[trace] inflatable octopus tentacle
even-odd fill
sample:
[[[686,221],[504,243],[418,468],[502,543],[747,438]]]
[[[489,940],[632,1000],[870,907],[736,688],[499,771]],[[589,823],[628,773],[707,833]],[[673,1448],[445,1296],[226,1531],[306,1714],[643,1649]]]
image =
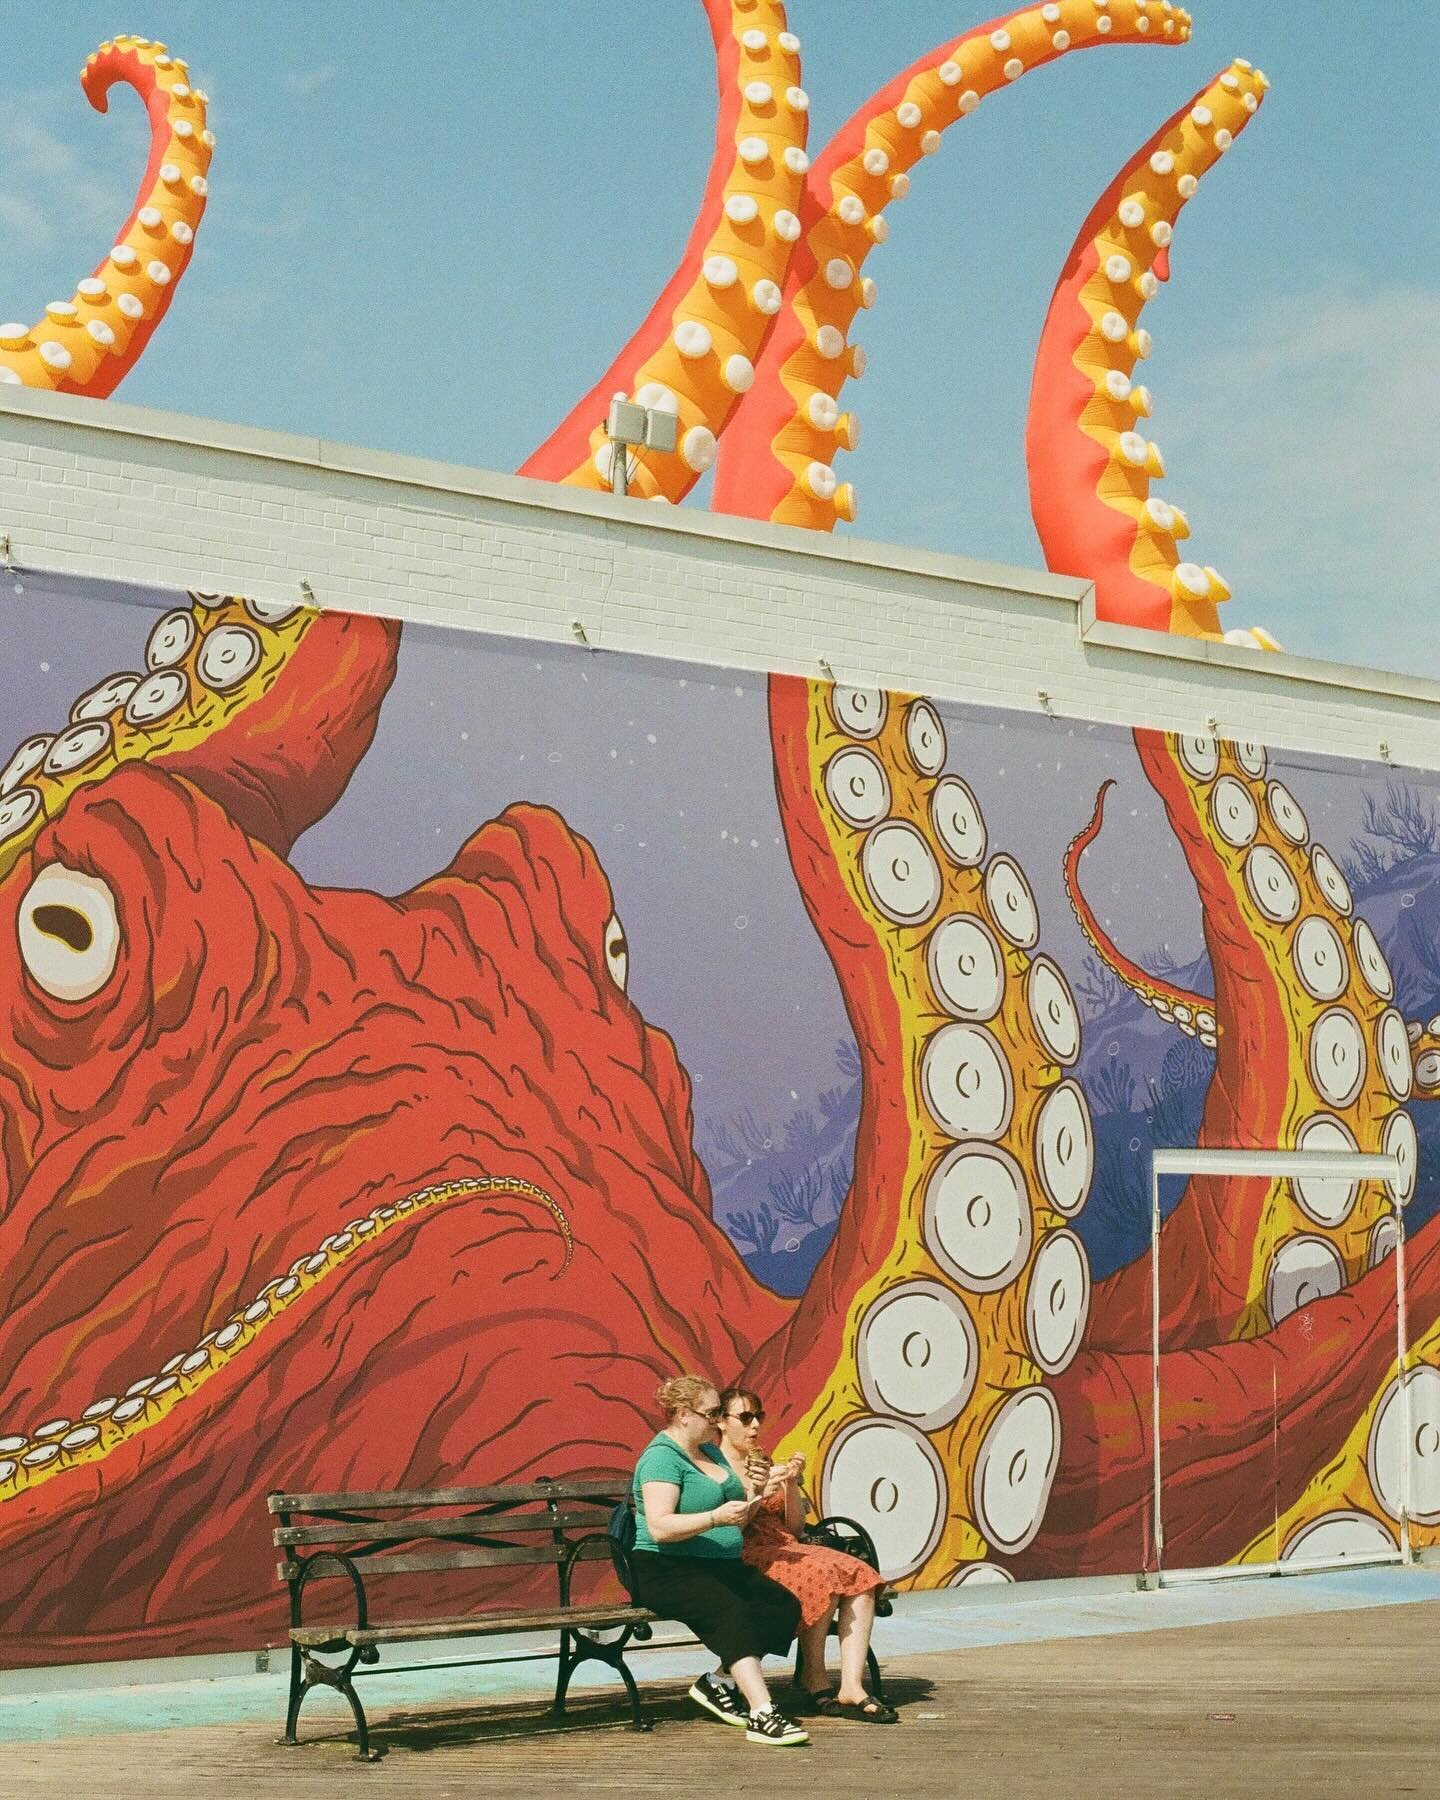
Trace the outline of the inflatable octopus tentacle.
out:
[[[1262,73],[1238,59],[1161,128],[1116,177],[1083,225],[1052,299],[1037,353],[1027,431],[1027,462],[1033,519],[1050,569],[1095,581],[1097,616],[1103,620],[1194,636],[1220,636],[1219,607],[1230,591],[1215,569],[1182,559],[1177,545],[1190,535],[1185,513],[1150,493],[1150,479],[1166,473],[1160,451],[1137,427],[1151,414],[1150,391],[1132,380],[1133,365],[1150,354],[1150,337],[1137,321],[1168,272],[1168,251],[1178,213],[1258,108],[1269,84]]]
[[[866,103],[826,147],[807,181],[801,214],[805,234],[787,285],[786,308],[759,364],[755,389],[725,442],[717,471],[713,510],[827,530],[855,516],[854,487],[837,481],[833,465],[837,451],[855,449],[859,425],[837,404],[846,379],[864,371],[864,351],[848,341],[855,313],[874,302],[874,283],[860,274],[868,251],[888,235],[885,207],[909,192],[911,166],[939,148],[943,131],[976,108],[982,98],[1072,50],[1117,43],[1183,43],[1191,33],[1189,14],[1177,7],[1140,0],[1064,0],[1050,4],[1033,4],[977,27],[919,60]]]
[[[100,780],[122,763],[145,759],[192,780],[254,836],[284,855],[300,832],[331,809],[374,736],[381,702],[394,677],[399,624],[366,615],[326,615],[298,602],[272,602],[194,591],[187,605],[168,610],[152,628],[134,670],[112,674],[75,700],[68,721],[51,720],[17,747],[0,770],[0,877],[6,873],[78,789]]]
[[[772,328],[794,243],[801,234],[797,210],[807,162],[808,97],[799,85],[799,40],[786,29],[785,8],[778,0],[704,0],[716,50],[720,101],[715,150],[703,203],[681,263],[639,330],[588,394],[519,469],[520,474],[608,492],[612,450],[602,426],[613,394],[620,391],[650,407],[679,413],[679,455],[653,456],[636,451],[632,493],[679,502],[714,460],[717,438],[754,376],[754,364]]]
[[[105,113],[109,91],[117,82],[131,85],[144,101],[151,124],[151,152],[134,207],[108,255],[68,300],[51,302],[38,325],[0,325],[0,381],[94,397],[107,397],[137,362],[167,309],[191,257],[195,233],[205,209],[214,136],[206,123],[208,96],[190,86],[187,64],[148,39],[126,36],[102,45],[89,59],[80,79],[92,106]]]
[[[1312,840],[1304,812],[1282,782],[1268,778],[1266,748],[1142,730],[1134,741],[1198,889],[1216,991],[1211,1007],[1218,1054],[1197,1141],[1201,1146],[1394,1150],[1414,1176],[1414,1128],[1402,1107],[1412,1088],[1410,1048],[1386,961],[1365,921],[1353,921],[1350,892],[1333,858]],[[1164,256],[1171,238],[1169,218],[1260,102],[1265,77],[1238,61],[1134,158],[1091,217],[1053,305],[1037,370],[1030,423],[1032,503],[1049,564],[1094,578],[1104,613],[1115,617],[1115,594],[1141,587],[1179,609],[1187,569],[1173,569],[1174,592],[1136,570],[1172,569],[1164,555],[1153,569],[1136,547],[1172,542],[1161,528],[1170,512],[1145,496],[1144,463],[1159,460],[1138,435],[1117,431],[1116,408],[1149,409],[1143,392],[1122,401],[1130,362],[1147,347],[1134,323],[1154,272],[1135,273],[1142,243]],[[1381,1183],[1301,1183],[1195,1177],[1162,1233],[1162,1343],[1176,1346],[1258,1335],[1318,1294],[1337,1292],[1383,1254],[1394,1226],[1391,1195]],[[1120,1349],[1141,1341],[1150,1321],[1152,1278],[1145,1258],[1100,1284],[1092,1311],[1090,1343]],[[1046,480],[1045,455],[1075,477],[1062,493]],[[1199,630],[1193,607],[1187,623],[1152,617],[1151,624]],[[1291,1071],[1285,1083],[1258,1077],[1279,1062]],[[1214,584],[1200,575],[1213,614]]]
[[[1063,873],[1068,898],[1082,932],[1104,964],[1144,1003],[1161,1017],[1176,1024],[1185,1035],[1196,1036],[1209,1047],[1215,1047],[1217,1025],[1211,997],[1179,987],[1147,972],[1118,949],[1095,915],[1080,886],[1078,872],[1082,852],[1100,835],[1106,795],[1115,784],[1110,778],[1099,789],[1092,818],[1070,844],[1064,857]]]
[[[788,1451],[803,1450],[818,1472],[822,1506],[870,1524],[889,1575],[905,1584],[972,1578],[976,1563],[1023,1548],[1039,1527],[1061,1446],[1048,1382],[1078,1350],[1091,1289],[1086,1251],[1067,1223],[1086,1201],[1092,1164],[1090,1116],[1069,1072],[1080,1052],[1080,1016],[1063,974],[1036,949],[1040,921],[1027,879],[1011,856],[989,853],[984,818],[970,788],[945,768],[945,728],[928,701],[774,676],[769,694],[780,809],[800,892],[839,977],[861,1054],[863,1086],[853,1185],[831,1244],[789,1321],[752,1361],[745,1379],[765,1395]],[[912,1367],[906,1345],[926,1341],[932,1353]]]

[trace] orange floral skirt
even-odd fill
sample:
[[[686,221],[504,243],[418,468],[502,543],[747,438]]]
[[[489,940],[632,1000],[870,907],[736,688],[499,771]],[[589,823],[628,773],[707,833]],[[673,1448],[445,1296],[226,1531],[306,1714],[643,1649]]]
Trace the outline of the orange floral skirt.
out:
[[[789,1531],[768,1500],[747,1528],[741,1558],[792,1593],[801,1602],[802,1626],[809,1627],[827,1616],[839,1598],[856,1596],[883,1587],[883,1578],[864,1561],[824,1545],[804,1543]]]

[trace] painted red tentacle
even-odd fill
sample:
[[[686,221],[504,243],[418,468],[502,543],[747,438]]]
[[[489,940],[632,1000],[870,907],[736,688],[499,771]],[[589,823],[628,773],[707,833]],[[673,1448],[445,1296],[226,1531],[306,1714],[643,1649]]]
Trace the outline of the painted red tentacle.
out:
[[[905,1168],[912,1151],[912,1130],[895,1078],[903,1063],[904,1029],[884,947],[857,906],[836,859],[816,791],[810,737],[811,686],[799,677],[771,676],[769,710],[779,812],[799,890],[817,935],[845,974],[844,995],[861,1058],[862,1096],[852,1183],[832,1241],[789,1319],[749,1363],[744,1379],[766,1396],[781,1434],[793,1426],[844,1357],[841,1337],[854,1293],[883,1260],[895,1234],[903,1193],[894,1171]]]
[[[1362,1417],[1396,1358],[1395,1273],[1387,1261],[1338,1294],[1303,1307],[1261,1338],[1166,1353],[1160,1367],[1166,1561],[1176,1565],[1218,1564],[1230,1560],[1276,1521],[1335,1452],[1335,1423]],[[1083,1575],[1153,1566],[1152,1362],[1149,1353],[1106,1354],[1089,1348],[1055,1384],[1066,1446],[1041,1532],[1019,1563],[1025,1575]],[[1433,1221],[1414,1240],[1407,1263],[1407,1302],[1412,1340],[1419,1340],[1440,1318],[1440,1232]],[[1270,1446],[1255,1479],[1237,1479],[1237,1470],[1254,1465],[1258,1443]]]
[[[856,511],[852,488],[836,481],[831,465],[838,450],[855,448],[859,426],[836,402],[846,379],[863,372],[863,352],[846,345],[855,312],[874,303],[873,284],[858,274],[873,243],[883,242],[888,230],[883,210],[909,191],[911,166],[939,147],[942,133],[992,93],[1073,50],[1120,43],[1180,44],[1190,36],[1189,15],[1179,8],[1154,9],[1125,0],[1099,10],[1088,0],[1064,0],[1064,4],[1029,5],[972,29],[923,56],[870,98],[832,139],[809,172],[800,209],[803,237],[786,283],[786,305],[757,368],[756,384],[721,447],[712,510],[829,530]]]
[[[1269,82],[1247,63],[1237,61],[1160,128],[1111,183],[1081,228],[1053,296],[1039,345],[1032,386],[1026,449],[1032,513],[1049,568],[1095,582],[1097,615],[1104,620],[1187,635],[1220,636],[1219,605],[1230,590],[1214,570],[1182,559],[1177,544],[1190,535],[1185,514],[1149,493],[1150,479],[1166,472],[1158,450],[1136,427],[1151,413],[1151,395],[1131,380],[1134,364],[1149,355],[1150,337],[1138,324],[1139,315],[1168,273],[1168,248],[1180,210],[1258,108]]]
[[[60,816],[78,791],[102,781],[123,765],[146,761],[191,780],[255,838],[284,855],[300,833],[332,808],[374,736],[381,703],[394,678],[400,625],[363,614],[321,614],[300,602],[265,601],[194,591],[187,605],[163,614],[135,655],[136,670],[109,675],[75,703],[68,722],[57,720],[21,743],[0,769],[11,817],[0,850],[0,876],[8,871],[49,821]]]
[[[1097,838],[1102,828],[1105,797],[1115,783],[1111,778],[1100,786],[1091,820],[1071,842],[1064,858],[1063,871],[1067,895],[1081,930],[1105,965],[1141,1000],[1163,1018],[1174,1021],[1188,1035],[1201,1035],[1207,1042],[1213,1040],[1217,1027],[1211,997],[1181,988],[1151,974],[1121,952],[1100,923],[1079,885],[1079,862],[1086,848]]]
[[[381,704],[394,679],[401,627],[398,622],[359,614],[312,614],[308,610],[296,616],[294,646],[269,681],[259,688],[241,713],[176,742],[174,748],[154,753],[156,763],[193,781],[252,835],[283,856],[302,832],[332,810],[369,746],[378,724]]]
[[[632,491],[647,498],[682,499],[713,459],[716,440],[752,379],[754,365],[773,324],[798,227],[794,223],[805,168],[808,99],[799,85],[799,43],[787,29],[782,0],[703,0],[715,48],[719,102],[715,147],[703,200],[681,261],[643,323],[598,381],[518,472],[539,479],[608,490],[610,448],[601,429],[613,394],[635,395],[649,406],[679,413],[681,440],[679,455],[636,454]]]
[[[110,251],[69,300],[52,302],[38,325],[0,328],[0,380],[94,397],[107,397],[133,368],[165,314],[192,255],[195,233],[206,206],[213,135],[207,124],[207,96],[190,86],[187,64],[147,38],[122,37],[104,45],[90,57],[80,79],[87,97],[98,112],[107,112],[109,90],[119,83],[133,87],[144,103],[151,125],[150,155],[133,206]]]
[[[1199,1146],[1269,1149],[1280,1143],[1287,1095],[1267,1072],[1288,1065],[1290,1033],[1285,992],[1256,937],[1222,845],[1214,839],[1202,798],[1198,806],[1186,780],[1184,767],[1163,732],[1136,731],[1135,742],[1146,775],[1164,803],[1169,825],[1182,849],[1200,897],[1205,941],[1216,983],[1212,1016],[1225,1020],[1197,1140]],[[1162,1230],[1162,1343],[1179,1345],[1213,1342],[1233,1335],[1248,1306],[1253,1278],[1254,1244],[1270,1183],[1267,1179],[1238,1180],[1196,1176]],[[1152,1306],[1148,1255],[1096,1286],[1087,1341],[1094,1348],[1129,1349],[1149,1338]]]

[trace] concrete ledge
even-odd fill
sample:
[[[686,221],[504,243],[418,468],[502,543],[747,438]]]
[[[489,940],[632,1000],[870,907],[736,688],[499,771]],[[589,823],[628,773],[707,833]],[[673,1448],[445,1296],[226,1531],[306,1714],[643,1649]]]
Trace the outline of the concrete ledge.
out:
[[[201,584],[269,599],[296,599],[305,581],[321,606],[544,643],[574,643],[732,670],[788,673],[887,688],[1016,713],[1252,739],[1277,747],[1419,769],[1440,769],[1440,682],[1122,628],[1095,620],[1093,586],[1073,579],[954,556],[613,497],[401,455],[9,386],[0,391],[0,527],[18,567],[161,593]]]
[[[1248,680],[1305,683],[1365,693],[1372,701],[1387,696],[1440,708],[1440,679],[1354,666],[1282,652],[1253,651],[1237,645],[1163,634],[1099,620],[1094,614],[1094,585],[1087,587],[1081,602],[1081,636],[1086,645],[1143,656],[1161,656],[1170,661],[1205,664],[1222,673],[1229,686]]]
[[[97,432],[191,448],[262,464],[302,467],[451,496],[477,497],[522,509],[730,546],[748,545],[827,563],[898,571],[948,582],[1048,598],[1077,609],[1090,584],[1072,578],[846,536],[819,534],[788,526],[601,494],[507,474],[300,436],[40,390],[0,388],[0,413],[45,419],[88,436]]]

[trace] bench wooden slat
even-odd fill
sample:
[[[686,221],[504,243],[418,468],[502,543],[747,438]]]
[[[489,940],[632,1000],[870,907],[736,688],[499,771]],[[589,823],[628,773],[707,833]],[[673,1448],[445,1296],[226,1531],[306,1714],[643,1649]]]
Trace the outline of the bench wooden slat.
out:
[[[618,1605],[604,1608],[583,1606],[423,1621],[404,1621],[361,1629],[353,1624],[309,1625],[290,1629],[290,1640],[304,1648],[345,1643],[357,1645],[502,1634],[578,1625],[602,1629],[632,1624],[656,1622],[657,1616],[644,1608],[631,1605]]]
[[[267,1496],[267,1506],[272,1513],[301,1513],[455,1505],[478,1505],[543,1499],[617,1501],[630,1491],[630,1475],[622,1474],[606,1479],[525,1483],[449,1489],[300,1493],[278,1493]]]
[[[566,1547],[550,1544],[496,1549],[468,1549],[421,1555],[388,1555],[365,1559],[356,1564],[367,1586],[373,1578],[384,1575],[513,1565],[556,1565],[567,1552]],[[575,1553],[576,1560],[584,1561],[609,1558],[609,1543],[597,1540],[579,1545]],[[277,1573],[282,1582],[297,1579],[304,1565],[296,1561],[277,1564]],[[326,1564],[316,1569],[310,1580],[345,1579],[346,1570]]]
[[[603,1529],[607,1516],[601,1509],[587,1512],[495,1513],[472,1517],[379,1521],[372,1523],[335,1523],[298,1527],[277,1527],[272,1534],[276,1546],[334,1543],[362,1543],[400,1541],[422,1537],[504,1536],[510,1533],[544,1531],[565,1527],[576,1529]]]

